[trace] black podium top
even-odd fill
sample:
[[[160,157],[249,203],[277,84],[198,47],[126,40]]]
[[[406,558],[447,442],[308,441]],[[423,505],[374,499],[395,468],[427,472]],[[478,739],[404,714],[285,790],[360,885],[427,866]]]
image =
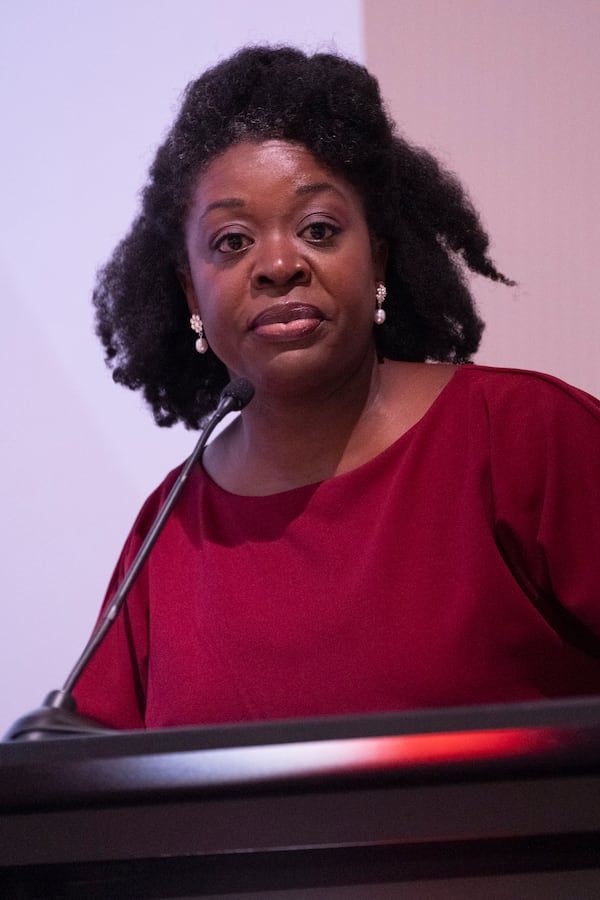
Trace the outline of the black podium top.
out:
[[[372,897],[443,898],[484,896],[491,885],[510,891],[493,897],[600,897],[600,698],[567,701],[341,718],[135,732],[25,744],[0,744],[0,880],[6,897],[162,898],[211,896],[289,898]]]

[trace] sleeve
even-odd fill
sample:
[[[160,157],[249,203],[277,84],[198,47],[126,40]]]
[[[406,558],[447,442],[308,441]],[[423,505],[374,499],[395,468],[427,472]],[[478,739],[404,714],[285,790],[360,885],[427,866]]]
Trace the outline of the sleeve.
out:
[[[600,403],[591,396],[549,376],[532,374],[512,381],[509,387],[498,399],[498,408],[489,416],[495,522],[498,544],[514,574],[544,617],[566,639],[600,659]]]
[[[76,701],[78,713],[113,728],[126,730],[144,728],[149,646],[148,566],[144,565],[113,624],[75,686],[73,693]],[[167,495],[176,475],[176,471],[148,498],[128,536],[109,584],[96,627],[128,571],[143,540]]]

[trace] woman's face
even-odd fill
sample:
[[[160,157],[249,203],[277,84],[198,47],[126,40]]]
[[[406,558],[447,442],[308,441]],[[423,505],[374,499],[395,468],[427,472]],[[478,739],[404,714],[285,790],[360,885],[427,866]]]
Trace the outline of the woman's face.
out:
[[[214,160],[199,178],[185,225],[188,270],[182,275],[190,312],[199,312],[210,347],[226,366],[232,376],[247,376],[258,389],[281,391],[331,384],[374,360],[373,329],[376,283],[384,278],[385,248],[371,241],[360,197],[351,185],[322,166],[303,145],[276,140],[261,143],[245,142],[235,145]]]

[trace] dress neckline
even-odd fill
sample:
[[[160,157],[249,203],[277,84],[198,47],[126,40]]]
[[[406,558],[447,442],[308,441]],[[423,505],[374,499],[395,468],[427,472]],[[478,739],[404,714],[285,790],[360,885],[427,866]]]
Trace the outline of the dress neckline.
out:
[[[456,366],[453,375],[443,387],[420,418],[401,435],[385,448],[370,459],[358,466],[348,471],[320,481],[312,482],[282,491],[259,495],[238,494],[220,486],[207,472],[200,461],[199,468],[203,478],[206,483],[214,493],[238,501],[268,501],[274,498],[299,497],[304,493],[310,493],[324,485],[342,485],[345,479],[359,478],[371,468],[375,468],[400,449],[402,445],[410,443],[415,434],[423,428],[449,394],[460,372],[466,369],[471,371],[481,368],[473,364],[462,364]]]

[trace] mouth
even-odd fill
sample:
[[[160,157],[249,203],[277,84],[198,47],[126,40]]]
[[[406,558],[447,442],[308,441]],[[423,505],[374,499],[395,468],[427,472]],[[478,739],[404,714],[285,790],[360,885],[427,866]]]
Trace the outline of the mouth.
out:
[[[311,304],[281,303],[272,306],[262,312],[252,320],[250,328],[256,335],[274,341],[292,341],[300,339],[314,332],[325,318],[321,310]]]

